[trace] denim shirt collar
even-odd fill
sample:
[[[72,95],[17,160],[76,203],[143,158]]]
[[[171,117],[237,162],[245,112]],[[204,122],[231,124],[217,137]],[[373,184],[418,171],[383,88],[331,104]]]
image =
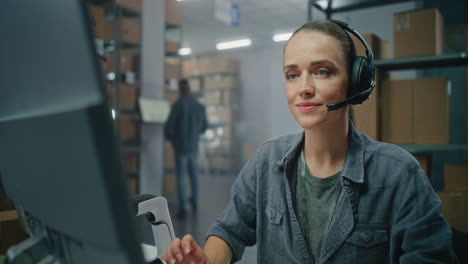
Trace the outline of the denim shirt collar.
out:
[[[356,183],[364,183],[364,145],[362,135],[356,129],[353,123],[349,120],[349,147],[345,164],[341,176],[350,180]],[[292,164],[296,163],[291,161],[296,161],[301,151],[304,141],[305,133],[303,132],[298,134],[297,134],[293,142],[288,149],[285,154],[281,159],[276,162],[278,171],[283,171]]]

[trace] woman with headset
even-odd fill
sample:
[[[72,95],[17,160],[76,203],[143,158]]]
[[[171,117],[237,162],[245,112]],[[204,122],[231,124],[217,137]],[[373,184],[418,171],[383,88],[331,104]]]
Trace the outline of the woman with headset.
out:
[[[418,163],[409,153],[393,145],[375,141],[357,131],[349,118],[349,104],[361,103],[369,97],[374,85],[374,69],[372,52],[360,34],[343,22],[330,20],[320,20],[305,24],[293,33],[284,50],[283,72],[286,83],[286,96],[291,113],[304,130],[301,134],[284,136],[267,141],[255,153],[241,171],[231,190],[231,199],[223,214],[209,230],[204,249],[200,248],[190,235],[174,240],[162,258],[168,263],[230,263],[240,259],[246,246],[257,245],[257,263],[457,263],[452,250],[450,228],[440,212],[440,201]],[[358,37],[367,48],[367,58],[356,56],[354,44],[346,31]]]

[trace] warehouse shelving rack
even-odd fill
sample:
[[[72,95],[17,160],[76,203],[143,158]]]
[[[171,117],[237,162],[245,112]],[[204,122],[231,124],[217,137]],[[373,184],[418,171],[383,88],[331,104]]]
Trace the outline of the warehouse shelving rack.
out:
[[[468,66],[468,55],[465,51],[460,53],[446,54],[442,55],[426,56],[410,57],[375,61],[376,70],[384,73],[390,71],[417,69],[442,68],[443,67],[464,67]],[[463,144],[430,145],[414,144],[397,144],[401,147],[409,152],[414,154],[419,153],[435,153],[458,152],[468,152],[468,144]],[[443,188],[443,179],[442,175],[433,172],[432,184],[435,190],[439,190]]]
[[[409,70],[413,69],[415,70],[448,67],[459,67],[468,66],[468,52],[455,53],[431,56],[410,57],[375,61],[376,68],[380,76],[383,76],[390,71]],[[333,14],[343,12],[394,4],[408,2],[418,2],[415,0],[351,0],[347,1],[333,0],[324,1],[316,0],[308,0],[308,21],[312,21],[312,9],[314,8],[324,13],[329,20]],[[398,145],[412,154],[420,153],[429,154],[436,153],[461,152],[468,152],[468,145],[465,138],[465,144],[430,145],[408,144],[400,144]],[[443,186],[443,176],[439,173],[431,173],[435,176],[432,180],[432,184],[435,190],[440,190]]]
[[[140,84],[138,80],[139,67],[133,67],[133,72],[121,72],[121,59],[122,51],[126,50],[138,55],[141,53],[141,44],[123,40],[122,35],[122,18],[137,20],[141,23],[141,12],[124,7],[113,0],[90,0],[89,3],[96,6],[107,7],[105,17],[111,18],[112,24],[112,39],[101,41],[98,50],[101,59],[106,59],[104,55],[112,51],[112,63],[110,72],[105,72],[106,85],[110,85],[110,95],[111,99],[109,105],[113,112],[115,131],[120,143],[122,155],[122,159],[126,161],[123,157],[127,155],[133,156],[134,161],[133,163],[136,168],[129,169],[125,166],[129,180],[133,181],[135,187],[134,191],[138,194],[139,188],[138,184],[139,180],[139,175],[140,133],[141,115],[137,105],[132,108],[119,107],[121,85],[127,83],[132,79],[131,84],[136,87],[136,98],[137,102],[140,92]],[[120,119],[128,119],[135,122],[135,139],[128,141],[121,141]],[[135,60],[135,65],[138,65],[139,60]]]

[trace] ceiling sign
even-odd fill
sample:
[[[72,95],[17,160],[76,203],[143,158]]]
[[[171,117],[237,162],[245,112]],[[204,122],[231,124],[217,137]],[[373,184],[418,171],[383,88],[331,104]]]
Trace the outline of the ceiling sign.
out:
[[[215,18],[221,22],[229,26],[238,27],[240,26],[240,11],[239,4],[231,2],[233,1],[231,0],[215,0]]]

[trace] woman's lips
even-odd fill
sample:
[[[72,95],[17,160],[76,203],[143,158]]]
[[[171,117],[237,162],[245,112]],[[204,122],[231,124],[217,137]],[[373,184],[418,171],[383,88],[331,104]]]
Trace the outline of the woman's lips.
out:
[[[322,104],[313,103],[305,102],[304,103],[300,103],[296,105],[302,113],[303,112],[308,112],[312,111],[322,105]]]

